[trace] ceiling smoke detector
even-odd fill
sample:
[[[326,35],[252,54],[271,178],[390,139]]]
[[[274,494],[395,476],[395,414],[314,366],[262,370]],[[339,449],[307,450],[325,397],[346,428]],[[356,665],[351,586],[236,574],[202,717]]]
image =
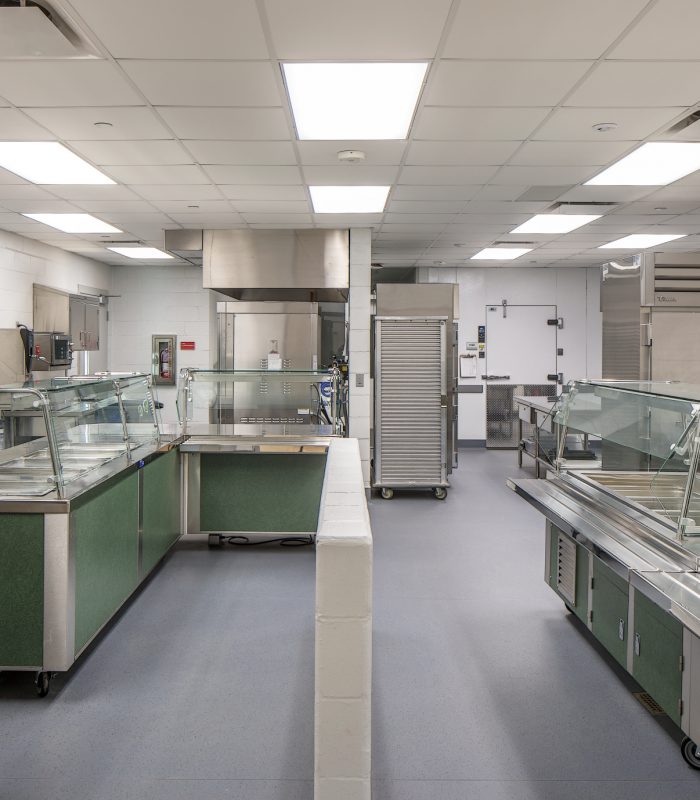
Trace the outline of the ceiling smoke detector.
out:
[[[593,130],[599,133],[604,133],[609,132],[614,130],[618,127],[617,123],[611,122],[600,122],[602,123],[597,123],[592,126]]]
[[[337,157],[339,161],[349,163],[356,163],[365,160],[366,156],[365,152],[360,150],[342,150],[337,152]]]

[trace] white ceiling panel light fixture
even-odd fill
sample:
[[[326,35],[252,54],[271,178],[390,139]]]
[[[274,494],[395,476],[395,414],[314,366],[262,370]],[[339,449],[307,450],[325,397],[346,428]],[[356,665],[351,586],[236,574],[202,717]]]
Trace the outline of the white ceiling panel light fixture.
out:
[[[510,231],[511,234],[526,233],[559,234],[567,233],[577,229],[601,217],[602,215],[549,214],[548,214],[537,214],[519,226]]]
[[[282,67],[299,140],[371,140],[406,139],[428,68],[428,62],[386,63],[363,62],[359,63],[284,63]]]
[[[87,213],[26,213],[22,215],[66,233],[86,234],[91,233],[121,233],[121,230]]]
[[[386,186],[309,186],[314,213],[382,213],[385,207],[390,187]]]
[[[688,142],[650,142],[644,144],[585,183],[585,185],[650,186],[664,186],[700,169],[700,143]]]
[[[116,184],[113,180],[101,172],[58,142],[18,142],[6,141],[0,143],[0,167],[5,169],[35,184],[55,185],[76,184]]]
[[[173,256],[156,248],[141,246],[127,246],[123,247],[115,246],[111,246],[106,249],[129,258],[142,260],[143,259],[153,260],[158,259],[172,259]]]
[[[483,249],[470,258],[473,260],[514,260],[531,251],[534,248],[517,248],[495,247],[488,247]]]
[[[687,234],[660,235],[654,234],[636,234],[623,237],[600,246],[598,249],[644,249],[656,246],[685,237]]]

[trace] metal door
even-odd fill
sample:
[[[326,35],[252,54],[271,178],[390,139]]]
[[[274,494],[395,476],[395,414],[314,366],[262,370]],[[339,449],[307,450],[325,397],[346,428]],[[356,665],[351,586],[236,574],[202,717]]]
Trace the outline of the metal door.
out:
[[[680,380],[687,383],[700,384],[700,353],[698,347],[700,340],[700,314],[696,311],[676,311],[653,309],[651,320],[650,340],[651,346],[651,380]]]
[[[486,446],[493,448],[517,448],[518,414],[514,399],[516,395],[556,396],[559,377],[557,370],[557,308],[553,305],[511,305],[501,303],[486,306],[486,367],[482,377],[486,385]]]

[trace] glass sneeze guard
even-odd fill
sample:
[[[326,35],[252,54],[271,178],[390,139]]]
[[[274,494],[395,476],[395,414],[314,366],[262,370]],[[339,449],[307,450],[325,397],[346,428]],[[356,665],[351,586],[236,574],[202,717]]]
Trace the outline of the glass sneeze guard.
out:
[[[182,433],[224,436],[268,435],[279,436],[322,435],[340,435],[344,427],[343,423],[341,390],[342,380],[338,369],[325,370],[218,370],[184,369],[180,372],[177,406]]]
[[[566,471],[563,449],[567,435],[578,433],[600,442],[600,469],[579,472],[582,476],[608,491],[621,495],[650,511],[673,529],[677,540],[700,535],[700,480],[697,475],[700,464],[700,386],[670,382],[573,381],[559,399],[552,414],[559,431],[557,456],[553,463],[557,472]]]
[[[59,378],[0,387],[0,419],[3,434],[0,452],[0,497],[42,497],[54,491],[63,498],[71,484],[118,457],[125,456],[128,462],[138,458],[144,447],[157,445],[161,439],[148,375],[135,374],[116,377],[83,377]]]

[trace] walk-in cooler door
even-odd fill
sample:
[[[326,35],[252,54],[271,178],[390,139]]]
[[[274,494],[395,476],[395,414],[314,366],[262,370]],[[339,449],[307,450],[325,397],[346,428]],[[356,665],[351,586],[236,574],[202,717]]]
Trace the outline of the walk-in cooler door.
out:
[[[416,319],[378,318],[376,322],[374,483],[378,486],[397,487],[405,486],[432,487],[446,485],[447,419],[447,349],[445,319]]]

